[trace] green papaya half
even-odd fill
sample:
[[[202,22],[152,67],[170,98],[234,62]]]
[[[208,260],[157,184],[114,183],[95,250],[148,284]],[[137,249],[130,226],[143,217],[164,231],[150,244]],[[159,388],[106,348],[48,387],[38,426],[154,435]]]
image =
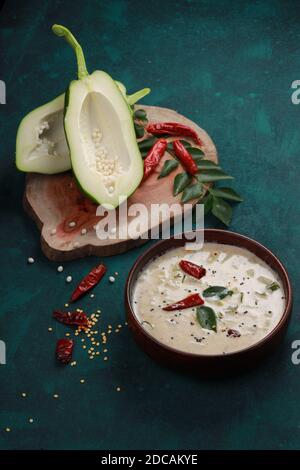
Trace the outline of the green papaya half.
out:
[[[87,71],[82,48],[68,29],[59,25],[54,25],[52,29],[55,34],[65,38],[75,51],[78,65],[78,80],[71,81],[65,102],[65,110],[64,121],[65,133],[69,148],[73,172],[81,188],[91,199],[108,208],[117,207],[123,199],[132,194],[141,182],[143,175],[143,163],[136,139],[132,114],[122,92],[110,75],[102,71],[96,71],[89,75]]]

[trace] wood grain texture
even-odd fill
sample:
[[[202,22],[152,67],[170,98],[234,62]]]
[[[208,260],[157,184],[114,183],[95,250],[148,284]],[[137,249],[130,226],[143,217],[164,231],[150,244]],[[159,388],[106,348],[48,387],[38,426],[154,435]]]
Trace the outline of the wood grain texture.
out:
[[[44,253],[50,260],[63,261],[80,258],[92,255],[107,256],[118,254],[145,243],[147,238],[132,239],[128,237],[121,239],[116,235],[115,239],[100,240],[97,236],[95,226],[102,218],[96,216],[97,205],[81,193],[71,172],[55,175],[28,174],[24,196],[24,209],[37,224],[41,232],[41,246]],[[157,177],[160,172],[165,160],[171,158],[166,152],[159,165],[155,171],[135,192],[127,201],[128,208],[137,203],[143,203],[149,209],[152,204],[168,203],[169,205],[180,202],[180,195],[175,198],[172,194],[174,176],[182,171],[181,165],[168,176],[158,181]],[[193,122],[171,109],[148,106],[143,106],[147,113],[149,121],[158,122],[177,122],[188,125],[195,129],[204,145],[203,150],[206,158],[217,163],[218,159],[215,146],[211,139],[206,132]],[[182,206],[178,204],[173,213],[174,218],[182,213]],[[150,219],[150,209],[149,211],[148,228],[152,229],[156,226]],[[158,223],[163,223],[167,218],[162,214]],[[70,227],[70,222],[76,222],[75,227]],[[86,229],[87,233],[81,234],[82,229]],[[117,235],[120,228],[117,221]],[[127,224],[132,218],[128,217]]]

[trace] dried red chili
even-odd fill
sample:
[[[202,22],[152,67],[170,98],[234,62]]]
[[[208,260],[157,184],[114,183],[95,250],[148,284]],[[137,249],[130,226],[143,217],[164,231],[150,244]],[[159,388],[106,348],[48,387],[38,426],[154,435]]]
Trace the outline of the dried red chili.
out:
[[[163,308],[163,310],[168,311],[179,310],[188,308],[204,304],[204,301],[198,293],[196,294],[192,294],[185,298],[175,303],[169,305]]]
[[[201,266],[200,266],[189,261],[183,260],[181,260],[179,264],[180,268],[186,273],[198,279],[199,279],[205,276],[206,274],[206,269]]]
[[[195,130],[188,126],[182,124],[171,122],[166,122],[162,123],[151,123],[146,126],[147,132],[154,135],[164,135],[188,137],[194,140],[195,143],[200,146],[204,146],[202,142]]]
[[[189,174],[194,175],[199,171],[196,163],[193,159],[191,155],[188,151],[180,141],[181,140],[177,140],[173,141],[173,148],[176,155],[183,165]]]
[[[67,312],[59,310],[55,310],[53,313],[53,317],[58,321],[66,325],[72,325],[88,327],[88,319],[87,315],[83,312],[76,312],[78,311],[71,312]]]
[[[167,141],[164,139],[158,139],[149,151],[144,161],[144,175],[143,180],[147,179],[148,177],[153,171],[156,168],[165,152],[167,147]]]
[[[70,301],[72,302],[76,300],[82,296],[84,294],[91,289],[101,280],[105,273],[106,273],[107,269],[102,263],[91,270],[89,274],[83,278],[72,294]]]
[[[65,364],[69,363],[72,358],[72,356],[74,345],[74,341],[69,339],[60,339],[57,341],[56,348],[56,356],[59,361],[64,364]]]

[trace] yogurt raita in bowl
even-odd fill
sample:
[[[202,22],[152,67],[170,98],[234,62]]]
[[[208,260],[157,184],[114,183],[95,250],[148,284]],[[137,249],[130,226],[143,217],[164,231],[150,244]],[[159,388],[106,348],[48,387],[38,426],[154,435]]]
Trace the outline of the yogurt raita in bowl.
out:
[[[131,304],[135,317],[146,332],[163,345],[178,351],[200,355],[225,355],[242,350],[254,345],[267,336],[279,323],[285,310],[286,304],[284,288],[279,275],[267,263],[250,251],[242,247],[219,243],[205,242],[201,250],[189,250],[184,246],[170,249],[148,262],[139,274],[133,288]]]

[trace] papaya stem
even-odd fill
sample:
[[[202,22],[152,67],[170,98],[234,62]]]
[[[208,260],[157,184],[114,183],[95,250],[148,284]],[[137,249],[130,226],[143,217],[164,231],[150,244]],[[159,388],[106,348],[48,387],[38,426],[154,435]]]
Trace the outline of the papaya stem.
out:
[[[78,72],[78,78],[79,80],[89,75],[86,66],[84,55],[81,47],[71,32],[65,27],[61,25],[54,24],[52,27],[52,31],[58,36],[60,37],[64,37],[65,39],[71,46],[75,52],[77,60]]]
[[[145,88],[138,91],[131,95],[128,95],[127,98],[129,105],[133,105],[151,92],[151,89],[149,88]]]

